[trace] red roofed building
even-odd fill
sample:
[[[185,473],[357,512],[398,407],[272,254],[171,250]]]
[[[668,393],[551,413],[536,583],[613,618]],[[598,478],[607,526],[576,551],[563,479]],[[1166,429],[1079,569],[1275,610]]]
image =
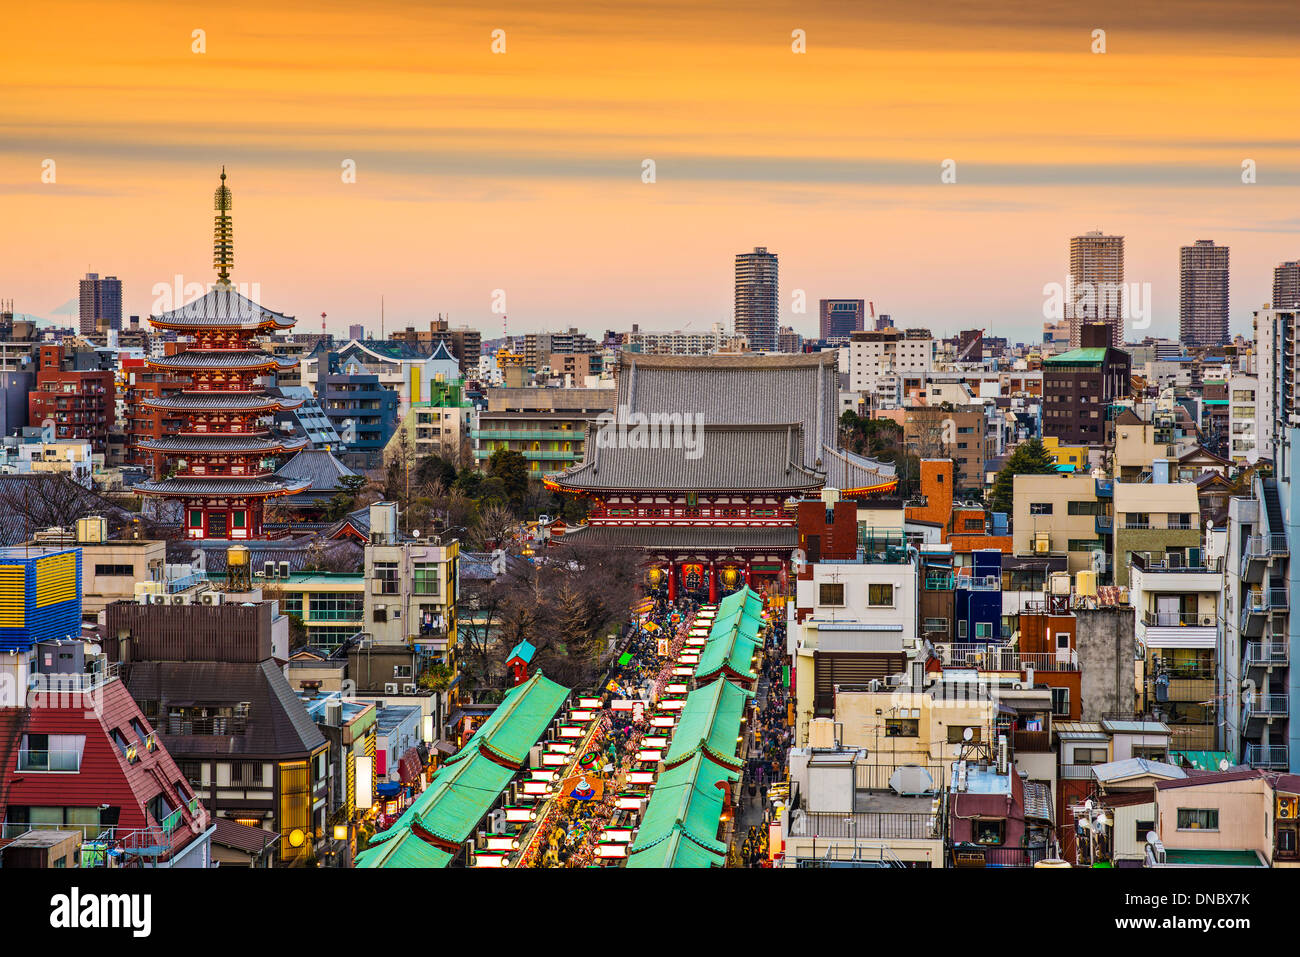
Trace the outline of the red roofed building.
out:
[[[39,643],[32,652],[33,675],[26,708],[0,708],[0,817],[4,819],[3,838],[12,839],[29,830],[54,829],[80,832],[80,866],[114,866],[209,867],[211,823],[195,792],[117,676],[116,667],[100,658],[91,671],[52,672],[69,660],[78,665],[83,644],[79,641]]]

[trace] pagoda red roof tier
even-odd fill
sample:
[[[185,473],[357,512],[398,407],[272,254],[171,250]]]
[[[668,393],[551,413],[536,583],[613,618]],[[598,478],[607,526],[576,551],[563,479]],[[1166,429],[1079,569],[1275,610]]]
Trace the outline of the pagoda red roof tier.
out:
[[[300,407],[304,401],[273,396],[260,392],[212,392],[190,391],[177,395],[158,397],[144,397],[142,404],[150,408],[173,411],[214,411],[247,412],[290,410]]]
[[[284,359],[256,350],[190,350],[171,356],[145,359],[149,366],[164,369],[203,369],[232,371],[291,368],[298,364],[297,359]]]
[[[214,476],[209,478],[186,476],[151,482],[139,482],[131,488],[138,493],[180,498],[191,497],[210,497],[255,498],[294,494],[310,487],[310,482],[269,481],[258,478],[242,478],[226,476]]]
[[[272,454],[300,450],[310,443],[306,437],[280,439],[262,438],[254,436],[227,434],[190,435],[181,435],[141,440],[139,446],[150,451],[169,454],[197,453],[208,454],[237,453],[255,453]]]

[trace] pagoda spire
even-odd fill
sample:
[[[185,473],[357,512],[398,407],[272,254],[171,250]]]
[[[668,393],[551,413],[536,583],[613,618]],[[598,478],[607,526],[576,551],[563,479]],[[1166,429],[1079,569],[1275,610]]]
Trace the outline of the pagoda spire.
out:
[[[230,288],[229,274],[233,266],[233,230],[230,212],[232,205],[232,191],[225,185],[226,175],[224,164],[220,175],[221,185],[214,191],[214,208],[216,212],[214,219],[214,263],[218,276],[216,285],[220,288]]]

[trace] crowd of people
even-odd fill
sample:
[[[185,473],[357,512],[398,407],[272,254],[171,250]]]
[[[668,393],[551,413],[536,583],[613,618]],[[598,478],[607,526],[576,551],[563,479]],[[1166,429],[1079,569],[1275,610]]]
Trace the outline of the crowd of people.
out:
[[[740,857],[747,866],[768,866],[766,846],[766,826],[771,814],[766,797],[770,786],[785,779],[787,772],[787,757],[791,742],[791,728],[789,718],[789,692],[785,673],[786,651],[786,624],[779,618],[767,631],[760,675],[760,693],[756,702],[753,734],[745,773],[746,789],[750,801],[757,800],[763,811],[763,825],[752,826],[744,837],[737,833],[736,840],[740,847]],[[761,850],[757,850],[759,842],[753,835],[761,831]]]
[[[687,596],[670,603],[663,594],[649,599],[636,616],[603,686],[601,715],[588,737],[582,740],[575,768],[538,828],[540,839],[529,864],[546,867],[582,867],[599,863],[597,851],[602,831],[624,817],[617,807],[643,739],[650,731],[650,704],[658,691],[673,681],[672,671],[699,603]],[[768,867],[767,827],[771,813],[766,800],[768,788],[786,778],[790,735],[785,623],[779,616],[773,625],[765,629],[759,692],[753,705],[750,744],[738,811],[743,811],[747,799],[763,809],[761,822],[744,827],[738,819],[730,857],[731,866]],[[646,707],[615,711],[609,706],[615,700],[647,701]],[[669,655],[661,657],[661,639],[669,642]]]
[[[649,700],[671,680],[674,661],[684,644],[688,625],[699,605],[686,598],[672,604],[660,596],[646,614],[638,615],[602,689],[602,713],[589,738],[585,738],[576,768],[593,793],[588,799],[570,796],[572,778],[566,779],[564,792],[557,798],[538,830],[546,836],[544,845],[537,849],[535,862],[544,867],[583,867],[597,863],[597,848],[602,830],[616,818],[618,800],[645,735],[650,729],[648,708],[616,712],[609,707],[613,700]],[[670,640],[672,654],[665,658],[659,656],[661,638]]]

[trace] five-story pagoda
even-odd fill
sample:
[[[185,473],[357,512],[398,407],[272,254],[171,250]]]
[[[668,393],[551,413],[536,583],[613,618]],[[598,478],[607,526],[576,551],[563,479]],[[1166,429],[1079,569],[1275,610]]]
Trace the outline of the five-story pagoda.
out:
[[[178,413],[185,423],[176,435],[140,441],[140,447],[166,457],[166,472],[135,486],[136,492],[180,501],[184,508],[183,524],[188,538],[248,539],[261,537],[266,498],[297,493],[311,484],[275,478],[276,456],[301,449],[308,444],[307,438],[282,438],[272,431],[268,417],[278,410],[295,408],[299,403],[267,394],[262,379],[292,365],[257,348],[256,337],[294,326],[295,318],[271,311],[235,291],[228,277],[234,261],[230,195],[223,167],[215,199],[214,265],[219,279],[205,295],[179,308],[148,319],[159,330],[171,330],[191,340],[178,354],[145,360],[151,369],[189,380],[188,386],[177,395],[144,399],[146,407]]]

